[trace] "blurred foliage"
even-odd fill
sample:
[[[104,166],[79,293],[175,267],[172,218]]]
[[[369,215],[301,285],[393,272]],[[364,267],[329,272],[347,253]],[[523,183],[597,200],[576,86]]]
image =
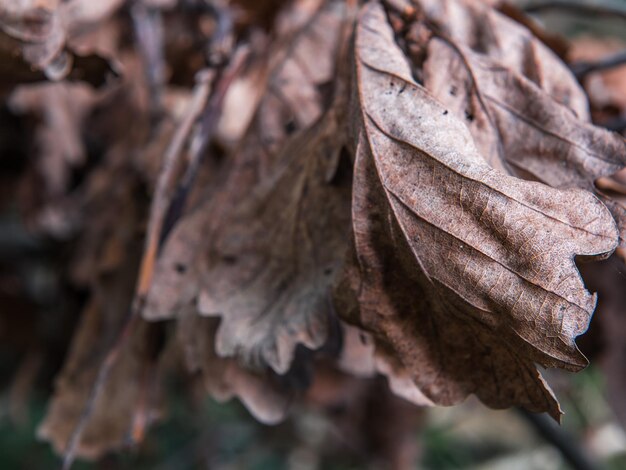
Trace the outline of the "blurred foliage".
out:
[[[141,445],[136,448],[109,455],[97,463],[76,462],[76,470],[161,470],[224,469],[279,470],[317,468],[333,470],[370,469],[385,468],[369,462],[368,456],[360,455],[345,446],[331,452],[315,446],[320,436],[336,441],[330,421],[302,410],[279,426],[265,426],[256,422],[237,401],[220,404],[207,397],[198,403],[181,394],[182,387],[172,384],[165,419],[152,428]],[[436,470],[521,468],[538,469],[569,468],[562,460],[558,452],[539,438],[514,410],[487,410],[477,402],[469,401],[460,407],[431,409],[423,429],[415,429],[415,437],[422,449],[421,468]],[[6,408],[6,399],[2,401],[2,418],[0,422],[0,469],[24,470],[58,468],[60,462],[47,444],[36,440],[36,427],[44,415],[46,403],[45,395],[34,393],[29,402],[26,422],[19,424],[12,423]],[[563,395],[563,407],[568,411],[563,420],[563,429],[584,446],[596,451],[593,437],[594,433],[611,425],[611,414],[602,393],[602,376],[596,367],[572,376],[570,392]],[[603,469],[626,469],[626,446],[619,452],[611,451],[603,457]]]

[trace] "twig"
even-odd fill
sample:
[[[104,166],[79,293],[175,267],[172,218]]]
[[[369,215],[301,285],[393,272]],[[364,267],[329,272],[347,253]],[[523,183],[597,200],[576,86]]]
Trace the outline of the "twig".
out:
[[[174,196],[164,220],[161,236],[163,240],[168,236],[175,224],[182,214],[187,197],[199,170],[209,144],[215,135],[225,96],[230,86],[242,70],[248,57],[248,50],[241,48],[234,55],[231,66],[219,75],[214,91],[202,115],[200,127],[192,143],[188,165]]]
[[[626,131],[626,116],[620,116],[609,121],[603,124],[604,127],[612,131],[620,133]]]
[[[162,92],[165,81],[165,61],[163,53],[164,46],[162,14],[159,9],[147,7],[142,1],[135,1],[130,10],[138,46],[138,50],[144,64],[144,68],[149,92],[149,97],[151,116],[156,119],[161,112],[162,100]]]
[[[209,64],[215,66],[222,66],[226,63],[232,52],[234,43],[233,32],[234,21],[232,10],[225,7],[224,2],[216,0],[206,4],[208,11],[214,16],[216,24],[215,31],[211,38],[210,47],[207,53]]]
[[[518,413],[529,423],[538,434],[556,448],[573,470],[600,470],[600,468],[576,441],[577,440],[570,436],[549,417],[545,414],[541,414],[533,413],[521,408],[517,408]]]
[[[615,18],[615,17],[626,20],[626,10],[621,8],[614,7],[606,5],[593,5],[576,2],[555,0],[529,5],[523,8],[528,13],[541,13],[552,10],[562,10],[585,16],[589,15],[594,16]]]
[[[143,256],[133,302],[126,316],[123,327],[116,341],[107,354],[98,371],[97,377],[92,387],[84,409],[71,435],[65,450],[62,470],[69,470],[72,466],[80,439],[104,384],[121,351],[138,324],[146,295],[150,286],[159,247],[164,241],[161,235],[164,220],[171,199],[168,195],[176,174],[177,160],[181,152],[182,147],[195,121],[204,107],[209,91],[208,75],[203,74],[198,77],[198,81],[187,117],[179,126],[164,156],[164,161],[157,183],[151,211]]]
[[[96,403],[102,388],[107,379],[111,369],[115,363],[128,337],[130,336],[139,320],[139,317],[130,313],[121,332],[113,346],[109,351],[100,367],[95,381],[91,389],[85,406],[77,424],[73,431],[67,444],[62,465],[62,470],[70,470],[74,460],[77,447],[86,425]]]
[[[626,50],[593,62],[579,62],[571,64],[571,68],[578,80],[582,80],[589,73],[607,70],[613,68],[626,64]]]
[[[192,154],[185,173],[174,197],[170,197],[170,190],[177,174],[178,160],[181,148],[202,107],[198,109],[197,103],[206,101],[208,90],[208,76],[201,73],[190,113],[194,117],[183,121],[164,157],[164,162],[158,179],[150,215],[144,251],[133,302],[120,335],[102,364],[86,405],[67,445],[62,470],[70,470],[82,434],[105,382],[122,349],[139,322],[147,294],[150,287],[158,254],[175,224],[182,214],[186,199],[209,143],[214,136],[226,92],[243,67],[247,53],[245,49],[240,49],[226,70],[218,73],[217,82],[201,117],[200,136],[195,145],[192,145]]]

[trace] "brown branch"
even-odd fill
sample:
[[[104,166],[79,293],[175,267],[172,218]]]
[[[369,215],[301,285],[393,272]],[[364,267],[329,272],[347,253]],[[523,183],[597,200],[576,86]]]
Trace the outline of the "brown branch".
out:
[[[593,62],[579,62],[573,63],[570,67],[578,80],[582,80],[587,75],[593,72],[598,72],[621,66],[626,64],[626,50],[625,50]]]
[[[209,92],[209,82],[207,74],[199,74],[196,89],[186,117],[179,126],[166,152],[155,190],[149,221],[144,251],[133,301],[124,321],[124,325],[116,341],[110,349],[100,367],[95,381],[90,392],[86,405],[69,439],[65,450],[62,469],[69,470],[73,463],[79,442],[103,387],[107,380],[110,372],[126,342],[139,323],[145,297],[151,284],[156,259],[160,245],[164,240],[161,236],[164,219],[171,201],[169,188],[173,186],[178,167],[177,163],[181,154],[181,150],[194,123],[197,119],[205,105]]]
[[[599,466],[574,438],[568,434],[550,418],[545,414],[532,413],[522,408],[517,408],[518,412],[540,436],[557,449],[565,460],[573,470],[600,470]]]
[[[123,328],[116,341],[109,351],[100,367],[95,381],[91,389],[85,406],[77,424],[69,438],[64,454],[62,466],[62,470],[70,470],[75,458],[76,451],[84,430],[92,413],[100,393],[108,378],[109,374],[119,355],[123,347],[138,323],[139,316],[133,314],[132,311],[127,315],[127,319]]]
[[[230,67],[219,74],[215,88],[201,118],[201,125],[192,142],[189,163],[169,207],[164,220],[161,235],[161,246],[184,211],[186,200],[205,155],[209,144],[215,135],[226,93],[236,77],[240,74],[249,57],[247,48],[241,48],[235,53]]]
[[[569,1],[563,1],[555,0],[529,5],[523,8],[526,13],[543,13],[549,11],[567,11],[578,15],[603,17],[608,18],[618,18],[626,20],[626,9],[614,7],[607,5],[592,5]]]
[[[147,7],[142,1],[135,1],[130,10],[137,42],[137,48],[143,63],[149,93],[150,113],[154,120],[161,114],[163,87],[165,83],[165,68],[163,22],[160,10]]]

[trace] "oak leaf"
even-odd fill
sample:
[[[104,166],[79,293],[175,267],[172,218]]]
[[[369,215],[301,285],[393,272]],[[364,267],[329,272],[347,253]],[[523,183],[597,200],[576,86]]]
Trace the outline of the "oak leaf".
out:
[[[179,348],[183,351],[188,370],[193,373],[199,373],[205,388],[212,398],[220,402],[225,402],[236,396],[257,420],[266,424],[274,424],[283,420],[293,399],[293,391],[279,382],[269,371],[256,372],[247,369],[234,358],[222,358],[215,353],[215,338],[219,323],[218,319],[201,317],[193,305],[181,313],[177,322],[177,337]]]
[[[337,59],[343,35],[344,11],[332,1],[317,10],[300,12],[307,20],[288,43],[279,44],[277,62],[268,79],[267,90],[220,189],[180,222],[165,246],[143,316],[151,320],[176,317],[183,303],[198,297],[198,310],[202,315],[222,317],[215,344],[220,357],[236,357],[256,369],[269,366],[279,373],[285,373],[290,368],[296,345],[301,344],[315,350],[324,344],[331,319],[330,286],[341,264],[349,223],[349,177],[339,168],[343,122],[335,108],[319,121],[330,100],[327,89],[335,80]],[[308,67],[314,56],[316,67]],[[177,265],[185,267],[175,275]],[[197,256],[198,246],[204,254]]]

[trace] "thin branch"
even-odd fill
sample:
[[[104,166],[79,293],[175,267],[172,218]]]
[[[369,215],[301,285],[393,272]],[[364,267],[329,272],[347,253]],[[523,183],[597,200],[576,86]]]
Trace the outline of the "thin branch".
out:
[[[187,197],[203,161],[206,151],[216,132],[225,96],[233,81],[241,72],[248,57],[248,50],[241,48],[234,55],[231,66],[220,74],[214,91],[207,105],[201,118],[201,124],[195,139],[193,139],[190,151],[189,163],[169,207],[164,220],[161,235],[163,240],[167,237],[177,221],[183,213]]]
[[[137,48],[144,65],[144,69],[148,86],[151,117],[156,118],[161,114],[163,88],[165,81],[165,71],[164,44],[163,22],[160,10],[155,8],[150,8],[140,1],[133,3],[130,10],[137,41]]]
[[[593,5],[576,2],[553,0],[529,5],[523,8],[528,13],[543,13],[549,11],[565,11],[584,16],[593,16],[609,18],[618,18],[626,20],[626,10],[622,8],[614,7],[607,5]]]
[[[622,133],[626,130],[626,116],[621,116],[611,120],[603,124],[604,127],[610,130],[615,132]]]
[[[626,64],[626,50],[593,62],[577,62],[572,64],[571,68],[578,80],[582,80],[587,75],[593,72],[597,72],[611,69]]]
[[[210,86],[207,74],[199,74],[198,82],[187,116],[179,126],[164,156],[164,160],[156,187],[151,211],[143,256],[133,302],[127,314],[121,331],[116,341],[107,354],[99,369],[98,373],[87,400],[86,405],[70,437],[65,450],[62,469],[69,470],[73,463],[80,439],[92,413],[95,405],[112,369],[128,339],[134,331],[139,323],[146,295],[151,283],[158,250],[164,239],[161,235],[164,219],[171,202],[169,189],[173,184],[176,174],[177,164],[182,148],[193,125],[205,105]]]
[[[139,317],[130,313],[121,332],[116,341],[109,351],[100,367],[95,381],[90,391],[86,404],[75,428],[70,436],[64,455],[62,466],[62,470],[70,470],[75,458],[77,448],[85,428],[92,413],[100,393],[107,380],[112,367],[115,363],[124,345],[138,323]]]
[[[600,466],[589,456],[575,438],[569,435],[546,414],[541,414],[533,413],[521,408],[517,408],[518,413],[526,420],[539,435],[558,450],[564,459],[570,466],[574,470],[600,470]]]

